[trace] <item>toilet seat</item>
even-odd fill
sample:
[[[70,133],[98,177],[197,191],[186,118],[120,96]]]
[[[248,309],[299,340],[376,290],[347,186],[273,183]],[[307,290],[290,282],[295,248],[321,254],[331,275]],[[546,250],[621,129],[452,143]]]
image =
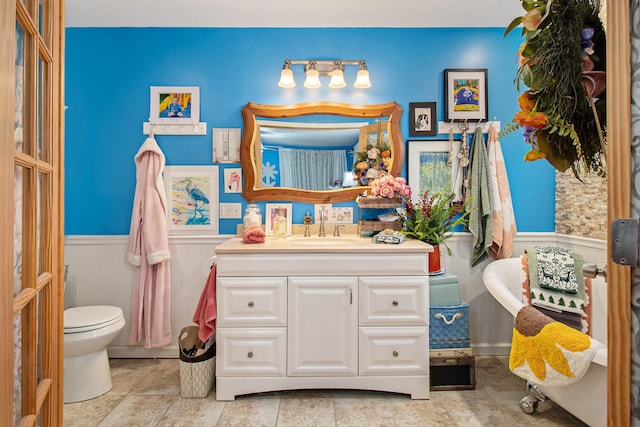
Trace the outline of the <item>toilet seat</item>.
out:
[[[120,321],[123,317],[123,312],[119,307],[109,306],[86,306],[82,307],[73,307],[64,311],[64,334],[77,333],[91,331],[107,327]]]

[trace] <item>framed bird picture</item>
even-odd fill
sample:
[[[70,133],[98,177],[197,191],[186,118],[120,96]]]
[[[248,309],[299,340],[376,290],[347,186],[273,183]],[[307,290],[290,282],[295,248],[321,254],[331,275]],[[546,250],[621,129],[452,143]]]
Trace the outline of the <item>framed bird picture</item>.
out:
[[[187,234],[198,231],[206,231],[214,234],[218,234],[218,211],[219,173],[218,166],[166,166],[164,172],[164,181],[166,193],[167,229],[170,234]]]

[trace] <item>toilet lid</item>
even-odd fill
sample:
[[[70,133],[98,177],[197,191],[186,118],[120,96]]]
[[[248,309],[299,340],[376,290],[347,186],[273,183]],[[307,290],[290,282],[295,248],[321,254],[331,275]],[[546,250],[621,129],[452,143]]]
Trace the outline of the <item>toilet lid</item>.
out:
[[[119,307],[109,306],[86,306],[82,307],[73,307],[64,311],[64,333],[82,332],[105,327],[117,322],[123,317],[122,311]]]

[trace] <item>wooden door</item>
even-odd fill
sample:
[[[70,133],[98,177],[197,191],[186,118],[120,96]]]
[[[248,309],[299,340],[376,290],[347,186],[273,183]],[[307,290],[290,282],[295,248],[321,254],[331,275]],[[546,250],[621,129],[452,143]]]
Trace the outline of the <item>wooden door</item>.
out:
[[[0,275],[0,321],[1,350],[0,426],[62,425],[63,336],[62,332],[63,294],[62,267],[62,148],[63,122],[62,118],[63,32],[63,0],[7,0],[0,3],[0,34],[2,38],[0,68],[0,104],[3,112],[0,116]]]
[[[358,313],[357,306],[358,284],[356,277],[290,277],[288,283],[288,331],[287,376],[357,376],[358,348]]]

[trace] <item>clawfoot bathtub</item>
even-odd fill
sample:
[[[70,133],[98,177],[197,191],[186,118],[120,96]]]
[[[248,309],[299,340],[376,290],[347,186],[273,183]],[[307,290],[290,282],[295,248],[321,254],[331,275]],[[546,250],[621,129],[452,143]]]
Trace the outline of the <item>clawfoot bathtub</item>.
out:
[[[535,412],[538,402],[548,397],[557,404],[587,424],[592,427],[606,426],[606,388],[607,350],[604,346],[596,354],[587,373],[577,382],[567,387],[543,387],[535,384],[527,383],[529,393],[521,400],[520,406],[523,411],[529,413]],[[520,309],[524,305],[521,300],[522,292],[522,270],[520,258],[510,258],[492,262],[485,269],[483,273],[483,281],[490,294],[506,309],[515,317]],[[606,345],[606,309],[607,305],[606,284],[602,278],[592,279],[592,338]]]

